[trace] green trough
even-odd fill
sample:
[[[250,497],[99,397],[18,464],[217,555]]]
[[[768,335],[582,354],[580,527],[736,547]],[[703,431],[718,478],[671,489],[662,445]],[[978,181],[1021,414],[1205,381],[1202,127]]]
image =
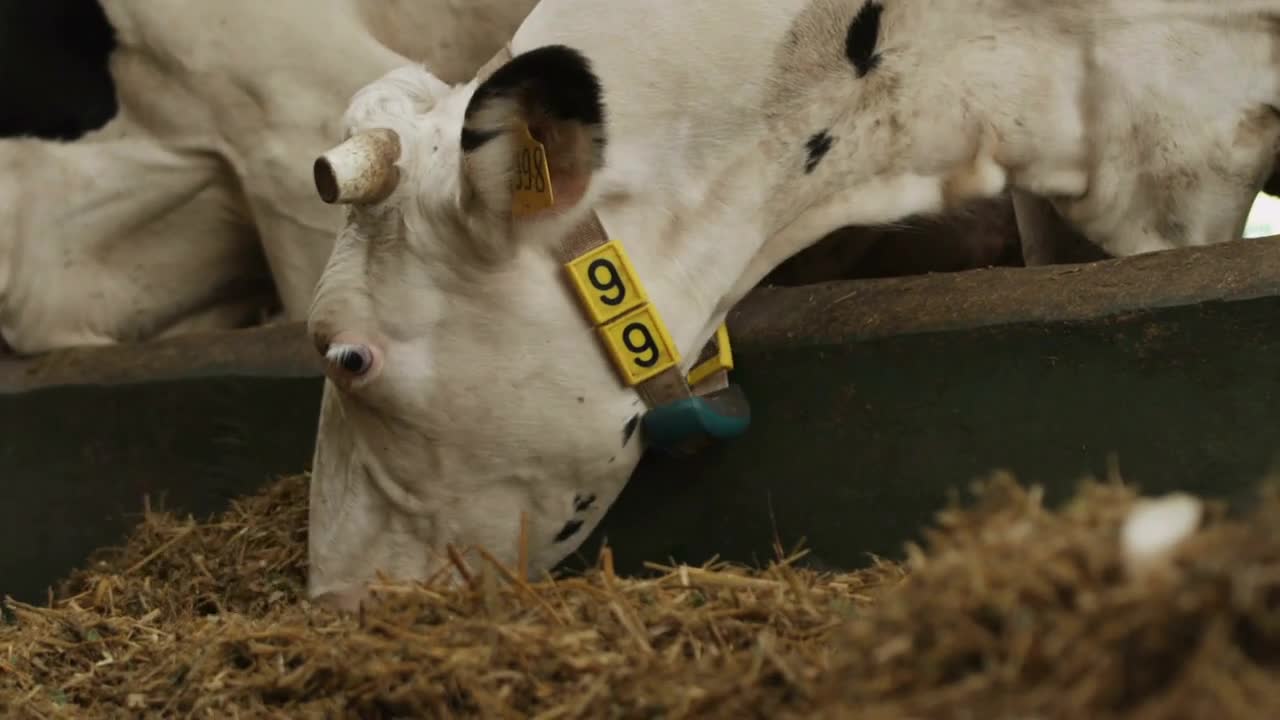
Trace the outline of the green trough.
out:
[[[771,557],[775,534],[789,548],[803,538],[814,561],[830,568],[861,567],[871,553],[894,558],[956,491],[999,468],[1045,487],[1051,503],[1069,494],[1084,473],[1104,475],[1109,454],[1116,456],[1125,479],[1152,493],[1181,489],[1235,501],[1246,500],[1276,459],[1280,412],[1280,247],[1280,236],[1083,265],[1006,269],[756,290],[729,317],[739,381],[752,401],[753,423],[744,437],[688,460],[648,455],[600,527],[565,567],[592,562],[606,537],[620,572],[639,571],[644,560],[764,562]],[[140,516],[144,502],[205,517],[273,479],[309,468],[322,381],[317,358],[298,325],[283,325],[120,347],[80,349],[0,363],[0,593],[33,602],[97,547],[118,543]]]

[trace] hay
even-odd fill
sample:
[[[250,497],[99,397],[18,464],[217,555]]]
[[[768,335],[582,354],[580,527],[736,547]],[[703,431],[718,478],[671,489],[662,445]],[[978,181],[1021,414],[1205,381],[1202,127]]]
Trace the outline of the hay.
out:
[[[1264,491],[1247,519],[1229,519],[1222,504],[1211,504],[1201,529],[1175,548],[1161,572],[1127,573],[1119,542],[1120,528],[1136,499],[1132,491],[1118,484],[1087,484],[1073,501],[1056,513],[1043,509],[1038,492],[1025,490],[1006,477],[997,477],[971,512],[943,512],[924,549],[912,549],[907,566],[910,577],[872,611],[848,624],[839,635],[844,657],[828,674],[819,704],[831,711],[857,706],[860,717],[1085,718],[1263,718],[1280,714],[1280,503],[1274,493]]]
[[[504,567],[474,566],[473,586],[453,591],[387,583],[376,604],[352,618],[309,606],[304,600],[306,478],[288,478],[205,525],[149,512],[124,549],[96,560],[69,580],[51,609],[7,601],[0,631],[0,703],[7,717],[834,717],[1253,718],[1280,708],[1280,501],[1266,495],[1249,518],[1229,519],[1216,509],[1161,572],[1135,579],[1124,571],[1116,535],[1135,495],[1117,484],[1087,483],[1072,504],[1055,513],[1042,508],[1038,494],[1000,477],[983,490],[975,507],[945,511],[903,565],[880,562],[857,574],[822,574],[798,568],[787,558],[758,571],[715,565],[699,568],[654,566],[654,577],[622,579],[606,565],[581,577],[525,583]]]

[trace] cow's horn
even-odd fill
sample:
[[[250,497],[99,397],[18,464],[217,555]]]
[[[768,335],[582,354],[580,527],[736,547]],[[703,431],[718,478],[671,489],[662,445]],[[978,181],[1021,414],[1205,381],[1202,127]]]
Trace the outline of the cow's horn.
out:
[[[381,128],[359,132],[314,160],[313,171],[315,186],[320,197],[325,203],[360,204],[376,203],[388,197],[398,184],[399,172],[395,165],[400,153],[400,141],[397,133],[390,129]]]

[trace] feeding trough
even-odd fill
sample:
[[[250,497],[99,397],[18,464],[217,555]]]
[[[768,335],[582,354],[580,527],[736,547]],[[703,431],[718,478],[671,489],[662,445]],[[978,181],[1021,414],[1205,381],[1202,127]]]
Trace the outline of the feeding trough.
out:
[[[645,560],[702,561],[712,556],[749,563],[770,558],[775,537],[788,547],[804,539],[814,561],[842,569],[864,566],[870,553],[894,557],[957,489],[997,468],[1008,468],[1025,482],[1044,484],[1051,501],[1069,494],[1082,474],[1103,475],[1109,457],[1117,458],[1125,477],[1146,492],[1183,490],[1214,497],[1247,497],[1275,459],[1273,429],[1280,426],[1280,333],[1280,236],[1081,265],[989,270],[756,290],[729,317],[736,361],[735,378],[750,398],[753,422],[744,436],[688,459],[648,455],[599,528],[565,567],[593,563],[601,540],[607,537],[619,572],[637,571]],[[133,346],[69,350],[0,364],[0,413],[5,481],[0,487],[0,592],[34,601],[96,548],[119,542],[141,514],[144,500],[204,517],[274,478],[309,468],[322,380],[318,360],[298,324],[176,338]]]

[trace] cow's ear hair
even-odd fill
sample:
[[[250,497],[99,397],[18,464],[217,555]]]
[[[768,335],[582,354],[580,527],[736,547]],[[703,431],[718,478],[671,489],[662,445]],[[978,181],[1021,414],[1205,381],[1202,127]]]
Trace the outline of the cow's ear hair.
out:
[[[518,171],[527,180],[531,159],[518,156],[525,130],[543,147],[555,201],[551,211],[571,209],[581,200],[594,173],[602,166],[606,142],[602,87],[586,58],[579,52],[562,45],[550,45],[522,53],[503,65],[477,87],[466,108],[460,140],[463,157],[463,186],[469,202],[475,202],[494,213],[510,213]]]

